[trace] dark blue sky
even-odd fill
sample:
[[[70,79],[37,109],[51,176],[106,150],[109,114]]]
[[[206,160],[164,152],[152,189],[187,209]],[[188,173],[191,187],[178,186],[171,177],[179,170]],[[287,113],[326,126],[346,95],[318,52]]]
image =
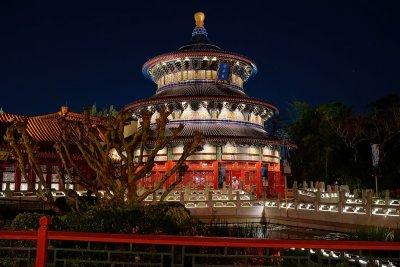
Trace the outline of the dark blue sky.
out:
[[[79,112],[86,106],[96,103],[99,108],[113,104],[119,108],[131,102],[151,96],[155,91],[155,85],[141,74],[142,64],[150,58],[159,54],[175,50],[189,41],[194,24],[193,13],[200,10],[206,13],[205,26],[211,40],[225,50],[239,53],[254,59],[259,69],[257,76],[247,82],[244,87],[248,95],[276,103],[282,111],[293,98],[314,104],[338,101],[348,104],[360,111],[368,103],[390,93],[400,93],[400,3],[394,0],[276,1],[228,1],[214,0],[152,1],[36,1],[0,1],[0,105],[5,112],[32,115],[55,112],[67,102],[70,109]]]

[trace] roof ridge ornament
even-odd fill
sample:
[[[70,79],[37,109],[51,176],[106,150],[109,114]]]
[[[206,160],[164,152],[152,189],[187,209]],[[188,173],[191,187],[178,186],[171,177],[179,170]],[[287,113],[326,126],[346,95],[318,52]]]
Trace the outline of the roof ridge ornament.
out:
[[[194,18],[196,23],[196,27],[204,27],[205,14],[202,12],[197,12],[194,14]]]
[[[196,12],[194,15],[195,22],[196,26],[193,30],[192,35],[192,37],[196,35],[203,35],[208,36],[206,29],[204,27],[205,14],[202,12]]]

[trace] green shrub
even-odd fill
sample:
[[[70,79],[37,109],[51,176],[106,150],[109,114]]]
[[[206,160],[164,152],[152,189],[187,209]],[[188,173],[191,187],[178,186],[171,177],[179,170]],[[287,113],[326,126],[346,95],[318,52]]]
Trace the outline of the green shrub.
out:
[[[217,223],[213,222],[208,224],[198,224],[194,227],[190,228],[186,234],[189,235],[205,236],[224,237],[252,238],[266,238],[270,237],[270,233],[268,229],[267,225],[262,225],[258,223],[249,223],[251,222],[242,223],[230,224],[226,222],[219,222]]]
[[[252,238],[266,238],[269,234],[266,225],[261,225],[257,223],[229,224],[225,222],[205,224],[201,223],[196,219],[192,218],[189,211],[180,203],[160,203],[157,205],[146,205],[122,206],[114,209],[97,207],[95,206],[80,214],[72,212],[67,213],[61,216],[51,216],[50,230],[85,232],[120,233],[159,234],[178,234],[208,236],[243,237]],[[39,227],[39,218],[44,214],[34,213],[20,213],[12,222],[11,227],[15,230],[37,230]]]
[[[158,233],[173,234],[177,234],[181,233],[194,224],[194,221],[191,217],[189,212],[182,204],[178,203],[161,203],[154,206],[147,206],[145,210],[144,217],[141,221],[138,226],[138,231],[141,233]]]
[[[12,220],[11,227],[12,230],[37,230],[39,227],[39,218],[44,215],[34,212],[36,213],[21,213],[19,214]]]
[[[352,233],[350,235],[350,239],[356,240],[371,241],[393,241],[397,239],[398,239],[398,235],[396,231],[392,229],[383,227],[373,226],[369,226],[371,227],[357,229]]]
[[[80,214],[69,212],[61,216],[51,216],[52,221],[49,228],[53,230],[87,232],[118,233],[139,233],[144,234],[153,233],[176,234],[183,233],[188,228],[194,224],[189,212],[179,203],[160,203],[160,204],[147,206],[139,205],[118,207],[114,209],[97,207],[95,206]],[[34,213],[20,213],[12,222],[12,229],[17,230],[37,230],[39,227],[39,219],[44,214]]]

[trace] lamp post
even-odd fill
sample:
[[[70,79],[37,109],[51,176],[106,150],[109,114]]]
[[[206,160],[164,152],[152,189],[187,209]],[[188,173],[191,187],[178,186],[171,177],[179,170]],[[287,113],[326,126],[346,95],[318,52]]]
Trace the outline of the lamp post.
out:
[[[378,180],[379,162],[379,144],[371,144],[372,156],[372,164],[374,169],[375,187],[375,194],[377,198],[378,196]]]
[[[284,171],[284,180],[285,196],[285,200],[286,210],[288,210],[287,192],[287,176],[290,175],[291,175],[291,169],[290,164],[287,159],[284,159],[283,163]]]

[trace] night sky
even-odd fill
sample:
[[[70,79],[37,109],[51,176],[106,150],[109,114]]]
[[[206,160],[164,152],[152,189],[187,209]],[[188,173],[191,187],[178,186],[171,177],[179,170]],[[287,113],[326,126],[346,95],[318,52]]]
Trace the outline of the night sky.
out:
[[[81,1],[0,1],[0,105],[6,113],[33,115],[56,112],[61,105],[67,104],[72,111],[79,112],[96,102],[98,109],[114,104],[118,109],[131,102],[151,96],[156,90],[156,85],[142,75],[141,68],[144,62],[159,54],[176,50],[190,40],[194,26],[193,13],[202,10],[206,15],[205,25],[210,39],[224,50],[243,54],[256,61],[259,73],[245,84],[245,90],[249,96],[268,100],[278,105],[282,112],[286,110],[289,102],[295,99],[308,102],[312,105],[337,101],[344,102],[361,112],[367,103],[391,93],[400,94],[400,1],[393,0],[277,1],[223,1],[219,0],[151,1]]]

